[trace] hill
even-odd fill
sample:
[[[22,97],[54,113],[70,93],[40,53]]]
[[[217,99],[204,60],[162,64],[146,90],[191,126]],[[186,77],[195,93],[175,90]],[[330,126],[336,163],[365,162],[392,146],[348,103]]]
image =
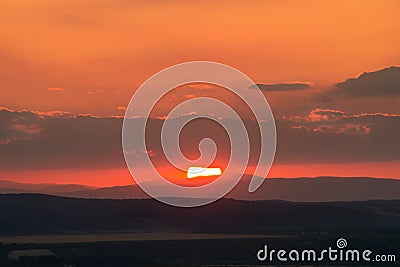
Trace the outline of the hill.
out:
[[[69,234],[76,233],[156,232],[207,233],[266,233],[280,231],[361,231],[378,230],[387,231],[400,229],[400,200],[317,203],[298,203],[282,201],[241,201],[229,199],[222,199],[211,205],[190,209],[170,207],[151,199],[137,200],[115,200],[81,199],[32,194],[1,194],[0,199],[1,212],[0,217],[0,235],[44,234],[59,233]]]

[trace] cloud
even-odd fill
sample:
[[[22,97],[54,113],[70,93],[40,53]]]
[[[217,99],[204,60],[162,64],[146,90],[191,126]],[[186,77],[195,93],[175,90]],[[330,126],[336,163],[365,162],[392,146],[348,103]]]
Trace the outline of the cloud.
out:
[[[391,118],[394,121],[400,120],[400,114],[376,113],[348,114],[342,111],[338,110],[316,108],[312,110],[308,114],[301,116],[292,116],[284,117],[284,120],[292,122],[296,124],[295,128],[299,128],[303,127],[313,131],[324,131],[324,129],[332,133],[346,133],[348,129],[355,129],[364,130],[358,132],[348,131],[348,133],[354,133],[369,134],[372,126]]]
[[[296,161],[299,162],[309,162],[310,160],[315,163],[324,162],[328,163],[347,162],[377,161],[396,160],[400,159],[400,144],[397,137],[400,136],[400,114],[374,113],[350,114],[337,110],[323,109],[315,109],[302,116],[291,116],[285,117],[277,124],[279,132],[280,142],[278,146],[277,159],[287,163]]]
[[[34,124],[12,123],[14,124],[7,125],[3,125],[3,126],[7,131],[8,129],[8,135],[7,133],[0,137],[0,144],[6,144],[6,145],[10,144],[14,142],[22,141],[26,141],[34,139],[36,135],[38,135],[43,129],[39,127],[35,124]]]
[[[339,120],[345,116],[345,113],[339,110],[325,109],[315,108],[317,109],[312,110],[309,115],[305,116],[306,120],[313,122],[328,121],[335,121]]]
[[[216,86],[212,84],[202,83],[193,83],[186,85],[190,88],[202,90],[206,90],[215,89]]]
[[[331,92],[335,94],[337,93],[342,94],[347,96],[356,97],[379,96],[400,96],[400,67],[394,66],[371,72],[365,72],[356,78],[350,78],[342,82],[336,83],[335,85],[338,89]]]
[[[266,84],[262,83],[258,83],[250,86],[249,88],[252,89],[257,89],[257,88],[264,91],[287,91],[302,90],[309,89],[313,83],[309,82],[288,82],[286,83],[268,83]]]
[[[46,89],[49,91],[54,92],[66,91],[65,90],[64,88],[54,87],[50,87]]]
[[[51,112],[18,111],[1,108],[0,113],[0,159],[0,168],[4,170],[10,169],[17,170],[33,169],[74,168],[90,169],[95,168],[112,168],[116,166],[121,167],[123,162],[120,140],[120,133],[123,119],[110,117],[98,118],[92,116],[72,115],[66,112],[55,111]]]
[[[35,111],[21,110],[19,111],[6,108],[2,107],[0,107],[0,114],[19,114],[21,119],[22,118],[26,118],[24,117],[30,118],[33,116],[37,116],[38,118],[55,117],[72,117],[73,115],[69,112],[61,111],[57,110],[44,112],[42,111]]]
[[[19,115],[17,116],[12,116],[13,114],[11,110],[0,108],[0,120],[1,124],[0,133],[0,145],[8,145],[17,142],[24,142],[32,140],[38,136],[43,130],[43,128],[39,127],[34,121],[27,119],[26,121],[25,112],[16,113]]]
[[[107,91],[104,89],[90,89],[86,92],[89,94],[103,94]]]
[[[146,150],[145,153],[146,153],[151,157],[155,157],[156,155],[156,153],[152,150]]]
[[[122,152],[121,139],[121,132],[123,117],[98,117],[90,115],[75,115],[58,111],[53,112],[19,111],[0,108],[0,170],[56,169],[74,168],[83,169],[125,168],[125,163]],[[349,114],[339,110],[318,108],[302,115],[276,118],[278,141],[275,163],[287,164],[298,163],[329,163],[362,162],[400,160],[400,143],[397,139],[400,135],[400,114],[376,113]],[[216,141],[218,149],[218,159],[228,159],[230,154],[229,140],[224,129],[209,120],[195,120],[181,131],[180,142],[183,153],[194,159],[199,156],[197,148],[200,140],[205,137],[209,137]],[[166,163],[160,143],[159,135],[165,118],[155,118],[148,121],[147,151],[156,165],[161,166]],[[257,125],[254,121],[244,120],[250,136],[259,136]],[[256,150],[251,150],[250,164],[256,164],[258,159]],[[179,125],[181,120],[186,120],[193,113],[172,119]],[[253,148],[259,147],[259,140],[251,137],[250,142]],[[139,123],[145,118],[132,118],[132,124]],[[142,151],[136,143],[132,148]],[[201,132],[197,129],[209,129]]]
[[[196,97],[196,95],[192,94],[186,94],[185,97],[185,99],[191,99]]]

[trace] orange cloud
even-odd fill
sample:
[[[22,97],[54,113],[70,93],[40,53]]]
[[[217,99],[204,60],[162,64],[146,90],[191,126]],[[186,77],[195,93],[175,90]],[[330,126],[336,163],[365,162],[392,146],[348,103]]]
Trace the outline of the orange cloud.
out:
[[[196,89],[207,90],[215,88],[215,86],[210,84],[202,83],[191,83],[193,84],[189,84],[188,87],[191,88]]]
[[[186,100],[187,99],[191,99],[196,97],[196,95],[192,94],[189,94],[185,95]]]
[[[47,88],[47,90],[52,92],[65,91],[65,89],[64,88],[54,87],[51,87]]]
[[[90,89],[86,92],[89,94],[102,94],[106,92],[106,90],[102,89]]]

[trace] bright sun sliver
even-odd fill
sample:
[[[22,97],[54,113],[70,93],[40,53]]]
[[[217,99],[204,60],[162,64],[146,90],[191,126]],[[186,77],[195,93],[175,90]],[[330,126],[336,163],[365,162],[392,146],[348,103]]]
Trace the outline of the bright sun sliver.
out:
[[[220,168],[213,168],[195,167],[189,167],[189,168],[187,172],[187,178],[193,178],[201,176],[214,176],[221,175],[221,173],[222,173]]]

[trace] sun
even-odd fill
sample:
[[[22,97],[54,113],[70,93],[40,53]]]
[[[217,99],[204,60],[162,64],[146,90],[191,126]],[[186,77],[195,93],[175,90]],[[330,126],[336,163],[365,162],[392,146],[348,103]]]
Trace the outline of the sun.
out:
[[[188,171],[187,172],[187,178],[192,179],[190,178],[195,178],[201,176],[216,176],[221,175],[222,172],[220,168],[213,168],[195,167],[189,167]]]

